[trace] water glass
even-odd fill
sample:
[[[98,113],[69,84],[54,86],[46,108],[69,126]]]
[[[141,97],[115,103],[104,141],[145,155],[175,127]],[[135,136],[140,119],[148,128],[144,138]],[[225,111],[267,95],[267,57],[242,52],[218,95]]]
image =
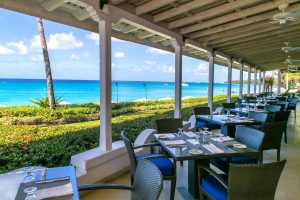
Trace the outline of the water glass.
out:
[[[27,195],[25,199],[26,200],[36,200],[37,199],[34,193],[37,189],[36,187],[29,187],[24,189],[24,193],[28,194]]]
[[[27,183],[32,182],[35,180],[35,177],[32,171],[34,168],[35,167],[25,167],[24,169],[26,172],[26,176],[24,178],[23,183]]]
[[[178,132],[177,134],[181,139],[183,136],[183,128],[178,128]]]
[[[211,133],[208,131],[204,131],[203,134],[203,139],[202,137],[203,144],[208,144],[211,136]]]

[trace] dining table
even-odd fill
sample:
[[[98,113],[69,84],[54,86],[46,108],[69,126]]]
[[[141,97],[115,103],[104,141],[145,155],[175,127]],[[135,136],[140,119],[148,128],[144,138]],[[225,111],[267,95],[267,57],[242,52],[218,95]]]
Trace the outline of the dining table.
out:
[[[212,122],[221,125],[221,133],[227,136],[233,137],[234,139],[235,135],[235,126],[240,125],[259,125],[262,123],[261,122],[251,119],[247,117],[238,117],[234,115],[196,115],[196,119],[198,119],[207,122],[205,123]]]
[[[2,180],[0,180],[2,186],[6,181],[9,186],[3,190],[2,192],[0,188],[0,197],[7,195],[6,199],[24,200],[27,194],[23,191],[27,188],[34,187],[36,191],[33,193],[38,197],[43,199],[45,198],[49,198],[57,200],[80,200],[79,196],[76,177],[75,170],[74,166],[65,166],[52,168],[48,168],[36,166],[32,167],[26,167],[14,170],[6,174],[0,174]],[[29,183],[25,181],[28,175],[29,172],[33,178]],[[15,199],[10,197],[15,196]]]
[[[198,165],[209,165],[209,160],[215,158],[226,157],[253,156],[257,157],[259,152],[255,150],[246,146],[242,148],[236,148],[240,143],[236,141],[232,138],[228,136],[217,135],[204,139],[205,135],[198,132],[193,132],[184,132],[181,136],[175,133],[163,134],[154,134],[155,139],[168,154],[176,161],[188,161],[188,191],[194,198],[198,198],[199,190],[199,176]]]

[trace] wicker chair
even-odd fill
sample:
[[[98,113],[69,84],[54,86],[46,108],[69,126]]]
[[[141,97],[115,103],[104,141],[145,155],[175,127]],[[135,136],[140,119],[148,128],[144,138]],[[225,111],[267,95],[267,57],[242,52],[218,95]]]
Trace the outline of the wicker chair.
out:
[[[218,174],[211,169],[203,166],[199,166],[201,183],[200,184],[200,199],[203,200],[205,195],[208,199],[215,200],[255,200],[274,200],[275,194],[279,179],[286,162],[285,160],[279,162],[263,164],[231,164],[229,170],[229,174]]]
[[[281,160],[280,159],[280,155],[281,143],[282,136],[286,126],[287,122],[266,122],[268,123],[263,123],[262,128],[262,133],[263,131],[265,135],[262,146],[262,151],[260,159],[263,161],[263,151],[266,150],[277,149],[277,161]]]
[[[84,191],[100,189],[115,189],[130,190],[131,192],[131,199],[134,200],[155,200],[159,199],[160,194],[162,190],[163,183],[163,179],[160,171],[154,164],[149,161],[143,159],[139,159],[134,177],[134,181],[132,185],[132,186],[127,185],[111,184],[93,184],[79,185],[78,188],[79,191]]]
[[[277,111],[279,112],[275,112],[272,118],[272,121],[276,122],[288,122],[288,121],[291,111]],[[287,123],[286,123],[284,133],[285,143],[287,143]]]
[[[260,157],[261,147],[264,137],[264,133],[256,129],[251,128],[244,126],[238,126],[237,125],[236,130],[235,140],[241,143],[246,145],[246,146],[258,151],[259,153],[258,155],[253,157],[251,156],[234,157],[230,158],[222,157],[224,158],[219,158],[211,159],[210,162],[215,166],[220,169],[224,172],[228,172],[230,163],[240,164],[251,163],[258,163]]]
[[[171,185],[170,200],[173,200],[175,195],[176,183],[176,164],[173,164],[169,158],[170,158],[170,156],[161,154],[149,154],[135,155],[134,149],[145,147],[153,146],[153,144],[149,144],[133,147],[133,145],[126,135],[124,131],[122,131],[121,134],[122,139],[125,144],[128,153],[130,164],[132,181],[134,184],[134,179],[136,171],[138,160],[139,159],[146,159],[150,161],[157,166],[160,170],[163,176],[164,181],[165,180],[169,180],[171,181]],[[176,163],[175,160],[174,163]]]
[[[196,125],[197,129],[202,129],[206,127],[210,129],[210,130],[215,129],[219,129],[221,128],[220,125],[213,122],[209,122],[201,120],[196,118]],[[210,107],[195,107],[193,108],[195,116],[200,115],[209,115],[211,114]]]
[[[249,111],[248,117],[255,120],[256,121],[261,122],[259,123],[263,123],[267,121],[268,119],[268,114],[266,113],[251,111],[250,113]],[[248,127],[254,128],[258,130],[261,130],[261,124],[257,124],[255,125],[251,125]]]
[[[294,112],[294,116],[296,119],[296,110],[298,101],[297,97],[294,97],[289,99],[289,104],[287,110],[293,110]]]

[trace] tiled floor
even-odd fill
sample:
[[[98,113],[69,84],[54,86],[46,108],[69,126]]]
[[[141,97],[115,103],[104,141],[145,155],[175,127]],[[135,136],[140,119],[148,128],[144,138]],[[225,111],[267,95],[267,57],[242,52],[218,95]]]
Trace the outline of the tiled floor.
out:
[[[298,113],[297,113],[299,117],[295,120],[293,111],[291,114],[290,120],[288,126],[288,144],[282,143],[281,159],[287,159],[287,163],[281,176],[277,190],[276,195],[276,200],[300,200],[300,106],[298,106]],[[126,191],[112,190],[100,190],[84,194],[80,199],[87,200],[121,200],[130,199],[130,192]],[[177,178],[177,185],[175,197],[176,200],[191,200],[195,199],[191,197],[187,191],[187,162],[185,162],[183,168],[178,165],[177,170],[178,177]],[[271,150],[264,153],[264,162],[269,162],[276,161],[276,151]],[[169,199],[169,195],[170,187],[169,181],[165,181],[163,190],[160,197],[161,200]],[[129,173],[125,174],[112,182],[112,183],[129,184],[130,182]]]

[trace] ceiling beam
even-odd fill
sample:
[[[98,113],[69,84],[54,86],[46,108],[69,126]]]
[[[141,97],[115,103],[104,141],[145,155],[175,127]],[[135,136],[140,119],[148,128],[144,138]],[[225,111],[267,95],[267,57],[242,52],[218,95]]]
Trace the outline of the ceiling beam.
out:
[[[157,9],[172,3],[176,1],[177,0],[152,0],[150,1],[149,1],[136,7],[136,15],[141,15]]]
[[[113,5],[116,5],[121,3],[125,1],[126,0],[109,0],[109,3]]]
[[[254,3],[259,2],[259,0],[239,0],[235,1],[232,1],[213,8],[202,11],[191,16],[182,18],[168,23],[168,28],[171,29],[172,29],[188,25],[205,19],[210,18],[214,16],[233,11],[241,7],[253,4]]]
[[[274,10],[274,11],[269,12],[253,16],[249,17],[245,19],[240,19],[236,21],[231,22],[224,24],[216,26],[215,27],[203,30],[193,33],[192,32],[190,36],[193,40],[193,38],[197,38],[202,37],[208,35],[210,35],[224,31],[229,30],[240,27],[244,26],[258,22],[265,20],[269,20],[271,19],[273,15],[278,13],[278,10]],[[289,6],[287,10],[287,12],[294,12],[300,10],[300,3],[296,4],[294,4]]]
[[[177,7],[160,13],[153,16],[153,22],[156,23],[170,18],[192,10],[209,4],[218,1],[216,0],[193,0],[193,1],[186,3]]]
[[[180,33],[182,34],[186,34],[192,32],[198,31],[207,28],[225,23],[232,21],[234,21],[246,17],[264,12],[271,10],[276,9],[280,3],[285,2],[292,3],[297,1],[299,0],[280,0],[282,1],[273,2],[269,2],[265,3],[255,6],[236,12],[223,16],[215,18],[212,19],[199,24],[191,25],[187,27],[180,29]]]

